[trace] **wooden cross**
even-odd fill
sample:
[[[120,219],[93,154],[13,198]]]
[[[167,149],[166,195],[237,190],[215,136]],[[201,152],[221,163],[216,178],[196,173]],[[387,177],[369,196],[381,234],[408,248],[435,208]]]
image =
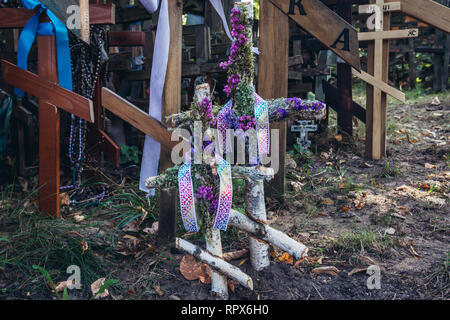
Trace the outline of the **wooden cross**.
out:
[[[411,29],[390,31],[390,12],[400,10],[401,6],[401,2],[384,3],[384,0],[376,0],[374,4],[359,6],[359,14],[373,13],[375,18],[373,24],[375,31],[371,32],[362,32],[358,34],[359,41],[372,41],[369,45],[368,72],[353,70],[353,74],[357,76],[368,84],[367,89],[366,118],[366,157],[376,160],[381,159],[385,154],[386,122],[387,94],[405,103],[405,95],[400,91],[388,85],[389,47],[389,40],[394,39],[418,37],[418,29]]]
[[[95,123],[90,125],[88,140],[90,146],[89,148],[99,160],[101,164],[102,153],[118,168],[120,165],[120,148],[105,131],[102,110],[102,88],[101,77],[99,76],[95,85],[95,90],[93,95]],[[145,43],[145,32],[121,31],[109,31],[107,34],[107,44],[109,47],[118,46],[143,46]],[[91,5],[97,6],[100,5],[100,0],[91,0]],[[115,21],[110,22],[114,23]]]
[[[260,30],[259,44],[260,54],[258,60],[258,93],[265,99],[284,97],[288,96],[288,64],[289,42],[289,18],[310,33],[354,68],[360,69],[359,48],[357,33],[354,27],[318,0],[260,0],[260,18],[259,22]],[[285,187],[285,170],[284,165],[285,161],[287,126],[285,120],[270,125],[272,129],[279,129],[280,168],[271,183],[272,189],[283,195]],[[272,61],[277,61],[276,65]]]
[[[55,36],[45,36],[37,35],[38,53],[38,75],[25,71],[6,61],[2,61],[3,80],[8,83],[39,98],[39,195],[39,209],[43,212],[59,218],[60,212],[60,201],[59,197],[60,187],[60,117],[58,107],[90,122],[94,121],[93,105],[91,101],[57,85],[58,81]],[[23,28],[35,12],[31,10],[20,8],[0,9],[0,28]],[[115,9],[114,5],[94,5],[89,8],[91,24],[106,24],[114,22]],[[48,22],[47,18],[43,18],[41,22]]]

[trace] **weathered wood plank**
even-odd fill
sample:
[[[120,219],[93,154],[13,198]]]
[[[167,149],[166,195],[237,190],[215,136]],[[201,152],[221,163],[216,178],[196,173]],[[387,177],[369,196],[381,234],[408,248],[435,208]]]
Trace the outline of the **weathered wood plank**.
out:
[[[385,3],[382,7],[383,12],[400,11],[401,9],[401,2],[393,2],[389,3]],[[371,7],[374,4],[372,4],[367,5],[360,5],[358,8],[358,12],[361,14],[372,12]]]
[[[419,33],[419,29],[405,29],[403,30],[382,31],[370,32],[359,32],[358,35],[358,40],[361,41],[367,41],[385,39],[385,40],[390,39],[413,38],[418,37]]]
[[[431,0],[401,0],[401,11],[411,16],[445,32],[450,33],[450,8]],[[388,3],[396,1],[394,0],[387,0]]]
[[[260,52],[258,66],[258,94],[265,99],[286,97],[288,92],[288,66],[289,44],[289,18],[282,12],[269,0],[260,0],[260,33],[259,44]],[[272,189],[280,194],[284,194],[285,186],[285,160],[286,144],[287,126],[286,121],[280,121],[275,124],[271,124],[271,129],[279,129],[280,132],[278,141],[271,141],[271,143],[279,143],[279,169],[271,183]]]
[[[325,80],[323,80],[322,83],[324,92],[326,97],[327,105],[328,106],[333,108],[336,112],[340,112],[339,103],[338,93],[338,89],[333,86],[330,84]],[[353,115],[358,118],[358,119],[364,123],[366,122],[366,110],[360,105],[353,101],[352,100],[352,105]]]
[[[43,101],[45,101],[79,117],[90,122],[94,122],[93,102],[90,100],[68,90],[59,86],[59,85],[44,78],[24,70],[5,60],[1,60],[3,80],[7,83],[15,87],[27,92]]]
[[[356,69],[360,71],[359,47],[356,29],[351,25],[330,9],[319,0],[305,0],[301,1],[295,0],[270,0],[271,2],[308,32],[314,36],[344,60]]]
[[[108,31],[108,46],[120,46],[124,47],[131,46],[145,46],[145,40],[146,36],[145,32],[137,31]]]
[[[28,21],[36,13],[32,10],[21,8],[2,8],[0,11],[0,28],[23,28]],[[90,24],[100,25],[105,24],[115,24],[115,4],[108,4],[102,5],[90,4]]]
[[[39,99],[39,184],[40,188],[39,193],[39,208],[41,212],[57,217],[60,217],[60,201],[59,197],[60,181],[60,114],[57,108],[47,100],[43,99]],[[57,70],[57,63],[55,37],[51,36],[38,36],[38,72],[41,77],[35,76],[40,79],[48,79],[48,83],[58,81]],[[21,81],[26,84],[26,78]]]
[[[405,94],[402,92],[390,86],[384,82],[375,78],[369,74],[363,71],[359,72],[357,70],[353,69],[352,71],[355,76],[384,92],[388,94],[394,98],[404,103],[405,103]]]
[[[163,102],[162,115],[163,117],[180,112],[181,96],[182,45],[182,24],[183,4],[183,0],[173,0],[168,2],[169,17],[170,25],[170,44],[169,57],[164,91],[163,96]],[[176,234],[176,215],[178,211],[178,198],[176,190],[168,192],[162,191],[160,195],[159,230],[158,234],[161,239],[174,239]],[[164,170],[174,165],[171,160],[171,151],[161,149],[160,165],[160,169]]]
[[[143,111],[135,106],[112,91],[106,88],[102,88],[102,105],[107,109],[142,132],[158,141],[161,145],[170,150],[178,143],[171,141],[171,134],[166,127]]]

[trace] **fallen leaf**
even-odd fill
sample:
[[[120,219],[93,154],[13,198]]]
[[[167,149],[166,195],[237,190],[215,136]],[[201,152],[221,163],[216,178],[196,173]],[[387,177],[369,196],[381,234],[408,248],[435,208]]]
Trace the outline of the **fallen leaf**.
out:
[[[306,260],[311,263],[318,264],[322,264],[323,258],[323,256],[319,256],[321,257],[306,257]]]
[[[361,211],[362,207],[363,209],[366,203],[363,201],[357,200],[357,199],[353,201],[354,204],[356,209]]]
[[[334,201],[332,199],[328,198],[323,198],[320,203],[326,205],[333,205],[334,203]]]
[[[338,276],[336,275],[340,272],[336,267],[332,266],[326,266],[322,267],[314,268],[312,271],[312,273],[317,274],[321,274],[323,273],[328,274],[334,276]]]
[[[277,259],[282,262],[286,262],[288,264],[293,264],[293,257],[287,252],[285,252]]]
[[[403,186],[400,186],[394,189],[397,191],[406,191],[410,188],[409,187],[405,185],[401,185]]]
[[[350,208],[344,205],[341,206],[341,210],[342,212],[346,212],[350,211]]]
[[[85,220],[85,216],[83,215],[77,215],[73,217],[74,221],[78,223],[83,221]]]
[[[408,239],[408,243],[407,241],[409,247],[408,248],[409,252],[413,255],[414,258],[418,259],[422,258],[421,257],[416,251],[414,248],[414,242],[411,238],[409,241]]]
[[[352,276],[353,274],[358,273],[364,271],[368,270],[366,269],[368,268],[356,268],[352,269],[349,273],[348,271],[348,276]]]
[[[233,281],[232,280],[228,280],[227,283],[229,289],[234,293],[235,291],[235,285]]]
[[[425,163],[425,168],[430,169],[435,169],[436,167],[437,166],[429,163]]]
[[[147,228],[143,229],[143,232],[147,234],[157,234],[159,229],[159,222],[157,221],[153,223],[151,228]]]
[[[238,266],[242,266],[247,260],[248,259],[243,259],[238,265]]]
[[[337,142],[341,142],[342,140],[343,139],[341,134],[338,134],[334,136],[334,137]]]
[[[394,235],[395,233],[395,229],[391,227],[392,228],[388,228],[385,230],[385,234]]]
[[[158,285],[154,285],[153,287],[156,292],[160,297],[164,296],[164,293]]]
[[[57,282],[55,285],[55,290],[53,291],[59,292],[63,291],[66,288],[68,288],[68,283],[69,285],[68,281],[64,281],[60,282]]]
[[[137,207],[136,209],[137,211],[142,213],[142,215],[138,224],[140,225],[145,219],[147,217],[148,213],[143,207]]]
[[[61,206],[70,206],[70,197],[68,193],[61,193],[60,196],[60,202]]]
[[[406,215],[409,211],[409,210],[408,208],[404,206],[402,206],[398,207],[398,208],[402,214]]]
[[[82,254],[89,249],[88,243],[85,241],[80,241],[80,245],[82,250]]]
[[[441,103],[438,97],[437,96],[433,98],[431,102],[431,105],[440,105]]]
[[[365,162],[360,166],[367,168],[371,168],[374,166],[370,164],[366,162]]]
[[[227,261],[229,261],[239,259],[247,255],[248,254],[248,250],[247,249],[243,249],[238,251],[228,252],[223,254],[223,258]]]
[[[101,278],[92,283],[91,286],[91,291],[93,295],[96,299],[103,298],[109,296],[109,292],[108,289],[105,289],[104,292],[97,295],[96,295],[100,290],[100,288],[104,285],[106,278]]]
[[[294,267],[298,267],[299,265],[305,261],[305,258],[301,258],[300,260],[296,261],[296,264],[295,262]]]
[[[279,256],[278,255],[275,250],[273,246],[270,245],[269,248],[269,253],[272,258],[275,259]]]
[[[341,180],[339,184],[339,189],[344,189],[346,184],[345,180]]]
[[[205,264],[197,262],[193,257],[189,255],[184,255],[180,263],[180,271],[184,278],[191,281],[194,280],[201,279],[199,280],[207,281],[208,277],[209,269]],[[206,266],[206,268],[203,267]]]
[[[199,279],[202,283],[206,284],[210,284],[211,283],[211,279],[210,268],[206,264],[202,264],[201,268],[202,272],[203,273],[199,274]]]

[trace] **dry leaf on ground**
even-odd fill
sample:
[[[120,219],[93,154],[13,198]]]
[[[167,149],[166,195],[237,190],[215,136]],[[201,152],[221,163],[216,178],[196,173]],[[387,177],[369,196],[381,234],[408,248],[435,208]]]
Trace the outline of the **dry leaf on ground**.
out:
[[[147,228],[143,229],[143,232],[147,234],[157,234],[159,229],[159,223],[158,221],[153,223],[151,228]]]
[[[320,202],[321,204],[328,205],[333,205],[334,203],[334,201],[332,199],[328,198],[323,198]]]
[[[70,197],[68,193],[61,193],[60,196],[60,202],[61,206],[70,206]]]
[[[319,267],[312,270],[312,273],[317,274],[324,274],[322,273],[328,274],[334,276],[338,276],[336,275],[340,272],[339,271],[336,267],[332,266],[325,266],[323,267]]]
[[[435,169],[436,167],[437,166],[429,163],[425,163],[425,168],[430,169]]]
[[[234,294],[235,290],[235,284],[232,280],[228,280],[227,282],[229,290],[230,289]]]
[[[352,269],[349,273],[348,271],[348,276],[351,276],[356,273],[362,272],[367,270],[367,268],[356,268]]]
[[[247,255],[248,254],[248,250],[247,249],[243,249],[241,250],[234,251],[232,252],[228,252],[223,254],[223,258],[227,261],[229,261],[239,259]]]
[[[154,285],[153,287],[156,292],[160,297],[164,296],[164,293],[158,285]]]
[[[85,241],[80,241],[80,245],[82,250],[82,254],[89,249],[88,243]]]
[[[277,259],[282,262],[286,262],[288,264],[293,264],[293,257],[287,252],[285,252]]]
[[[93,295],[96,299],[103,298],[109,296],[109,292],[108,289],[105,289],[103,293],[96,295],[100,290],[100,288],[104,285],[106,278],[101,278],[92,283],[91,286],[91,291]]]
[[[193,257],[189,255],[184,255],[180,263],[180,271],[184,278],[190,281],[200,279],[204,283],[206,283],[210,277],[209,272],[209,267],[205,264],[197,262]]]

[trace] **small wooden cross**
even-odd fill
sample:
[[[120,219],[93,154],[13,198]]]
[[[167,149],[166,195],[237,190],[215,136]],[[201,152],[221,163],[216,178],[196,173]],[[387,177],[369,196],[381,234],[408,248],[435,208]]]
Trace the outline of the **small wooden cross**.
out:
[[[353,74],[357,76],[370,85],[367,87],[366,120],[366,156],[372,159],[377,160],[385,156],[386,123],[386,112],[387,102],[386,93],[405,103],[405,95],[400,91],[388,85],[389,47],[389,40],[394,39],[418,37],[418,29],[411,29],[390,31],[390,12],[400,10],[401,6],[399,2],[384,3],[384,0],[376,0],[374,4],[359,6],[359,14],[369,13],[373,13],[374,17],[373,26],[375,30],[370,32],[364,32],[358,33],[358,37],[359,41],[372,41],[369,45],[369,53],[368,72],[353,70]]]
[[[91,101],[59,86],[57,69],[55,36],[47,36],[37,35],[38,53],[38,75],[25,71],[6,61],[2,61],[3,79],[6,82],[39,98],[39,209],[43,212],[59,218],[60,212],[60,117],[58,107],[91,122],[94,121],[93,105]],[[23,28],[35,12],[31,10],[20,8],[6,8],[0,10],[0,28]],[[91,24],[106,24],[114,22],[115,10],[114,5],[93,5],[89,7]],[[48,22],[46,16],[40,22]]]

